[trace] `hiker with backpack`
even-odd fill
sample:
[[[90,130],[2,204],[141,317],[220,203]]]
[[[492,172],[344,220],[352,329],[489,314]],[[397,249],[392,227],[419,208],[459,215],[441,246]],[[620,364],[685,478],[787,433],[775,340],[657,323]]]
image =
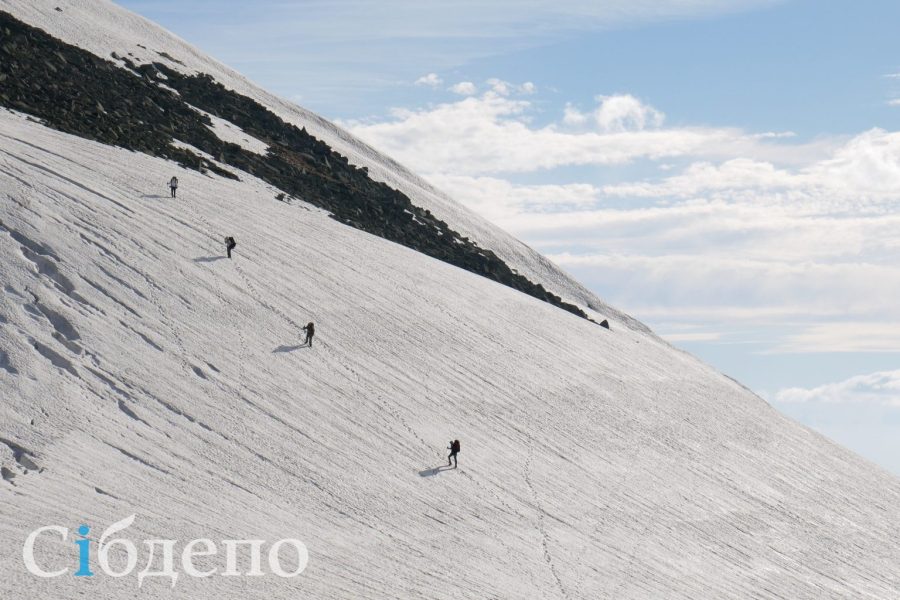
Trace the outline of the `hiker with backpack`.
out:
[[[450,444],[448,448],[450,451],[448,458],[448,468],[452,463],[453,468],[457,468],[457,455],[460,451],[460,440],[453,440]]]
[[[170,180],[169,182],[169,186],[171,191],[171,196],[172,198],[176,198],[176,193],[178,186],[178,181],[177,177],[173,176]]]
[[[226,250],[227,252],[227,256],[230,260],[232,251],[236,246],[236,242],[233,237],[229,236],[225,238]]]
[[[311,349],[312,345],[312,342],[315,331],[314,325],[311,321],[301,329],[306,332],[306,338],[303,344],[307,344]]]

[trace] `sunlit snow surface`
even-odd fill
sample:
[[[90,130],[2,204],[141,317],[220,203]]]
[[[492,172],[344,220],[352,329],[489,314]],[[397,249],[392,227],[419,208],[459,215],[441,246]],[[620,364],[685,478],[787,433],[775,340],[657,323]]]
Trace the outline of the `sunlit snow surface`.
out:
[[[278,190],[246,175],[236,182],[181,169],[174,164],[52,131],[17,114],[0,112],[0,462],[9,478],[0,480],[0,598],[12,598],[546,598],[898,598],[900,487],[894,477],[782,416],[742,387],[635,326],[606,330],[521,293],[338,223],[300,201],[277,202]],[[136,576],[40,579],[25,571],[20,553],[27,533],[43,525],[103,527],[136,513],[129,538],[142,539],[303,539],[310,552],[309,567],[299,578],[180,578],[173,591],[167,578],[147,578],[138,591]],[[141,21],[103,22],[118,14],[102,2],[61,3],[63,16],[94,12],[112,45],[136,31],[191,67],[166,36]],[[74,544],[48,539],[40,547],[42,562],[73,566]],[[447,209],[497,245],[510,240],[447,201]],[[36,24],[50,2],[4,2],[1,6]],[[461,439],[460,469],[436,472],[451,438]],[[316,322],[315,347],[301,347],[300,325]],[[171,199],[165,186],[172,174],[180,179],[179,198]],[[233,260],[223,258],[226,234],[238,240]],[[81,45],[99,50],[86,28]]]

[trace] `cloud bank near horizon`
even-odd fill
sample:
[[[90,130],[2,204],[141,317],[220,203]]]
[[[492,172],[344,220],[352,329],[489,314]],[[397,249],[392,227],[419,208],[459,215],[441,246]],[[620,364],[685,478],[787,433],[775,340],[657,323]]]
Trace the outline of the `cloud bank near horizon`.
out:
[[[493,79],[478,84],[482,92],[414,109],[397,109],[384,119],[342,122],[351,132],[420,173],[455,198],[540,249],[591,287],[621,307],[673,331],[673,338],[717,340],[723,331],[758,325],[782,326],[782,333],[759,351],[776,353],[900,351],[900,310],[894,301],[900,290],[900,245],[895,234],[900,223],[900,133],[876,128],[853,135],[800,140],[790,132],[753,132],[734,127],[668,125],[664,110],[630,94],[599,94],[589,108],[567,103],[560,114],[549,114],[534,96],[538,89]],[[612,181],[610,174],[636,168],[637,178]],[[717,320],[719,331],[709,331],[710,319]],[[682,331],[692,323],[704,331]]]

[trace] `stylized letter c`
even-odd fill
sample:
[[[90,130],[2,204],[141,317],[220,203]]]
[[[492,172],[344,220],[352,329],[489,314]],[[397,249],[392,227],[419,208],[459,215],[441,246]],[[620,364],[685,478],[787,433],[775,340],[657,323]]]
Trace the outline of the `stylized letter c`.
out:
[[[35,560],[34,553],[34,544],[38,536],[45,532],[54,532],[59,533],[63,541],[67,541],[68,529],[60,526],[45,526],[34,531],[27,537],[23,549],[23,559],[26,567],[30,573],[39,577],[46,578],[51,578],[61,576],[67,572],[68,568],[52,572],[45,571],[38,566]]]

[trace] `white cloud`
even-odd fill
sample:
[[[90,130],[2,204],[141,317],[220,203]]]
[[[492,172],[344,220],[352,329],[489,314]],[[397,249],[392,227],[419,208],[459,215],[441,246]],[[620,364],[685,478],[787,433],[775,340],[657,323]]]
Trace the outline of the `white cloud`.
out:
[[[717,164],[706,162],[693,163],[679,174],[657,182],[639,182],[606,186],[603,193],[615,196],[656,198],[665,197],[688,198],[702,195],[708,198],[726,197],[732,200],[743,198],[791,206],[796,210],[800,204],[806,203],[806,208],[822,213],[843,211],[849,208],[865,211],[885,201],[893,203],[900,199],[900,133],[874,129],[856,136],[831,151],[830,155],[797,169],[777,168],[774,163],[745,158],[736,158]]]
[[[615,95],[613,96],[600,96],[596,98],[600,104],[594,113],[594,118],[599,128],[605,131],[617,131],[642,130],[648,127],[656,127],[661,126],[664,120],[664,114],[630,95]]]
[[[491,91],[498,95],[503,96],[508,96],[512,89],[512,85],[508,82],[495,78],[491,78],[486,81],[487,85],[491,88]]]
[[[603,192],[611,196],[641,197],[654,198],[675,196],[682,198],[693,197],[705,192],[731,191],[744,189],[761,190],[792,187],[795,182],[795,176],[784,170],[777,169],[773,164],[744,158],[736,158],[717,164],[705,161],[691,164],[684,171],[661,182],[635,182],[605,186]]]
[[[564,110],[563,123],[568,125],[577,126],[592,124],[600,131],[609,132],[641,131],[648,127],[653,128],[661,126],[665,118],[664,114],[629,94],[598,96],[594,99],[599,103],[595,109],[587,113],[582,112],[572,105],[567,103]]]
[[[810,388],[793,387],[780,390],[774,397],[777,402],[792,403],[862,403],[886,406],[900,406],[900,370],[878,372],[865,375],[855,376],[843,381]]]
[[[706,341],[705,342],[717,341],[721,339],[721,334],[717,332],[678,332],[676,333],[662,333],[660,336],[671,343]]]
[[[570,126],[582,126],[588,123],[590,119],[589,115],[580,111],[570,103],[567,103],[564,108],[563,123]]]
[[[519,94],[528,95],[536,93],[537,89],[536,85],[532,82],[528,82],[518,85],[496,78],[490,78],[485,82],[490,91],[499,96],[509,96],[515,93]],[[453,85],[448,88],[450,92],[465,96],[471,96],[478,93],[478,89],[477,85],[469,81],[463,81]]]
[[[784,316],[791,316],[793,327],[825,318],[845,320],[852,314],[857,320],[870,319],[879,327],[885,320],[900,319],[900,309],[894,301],[900,291],[900,267],[873,264],[781,261],[729,257],[727,251],[716,250],[714,241],[710,250],[672,255],[575,254],[570,252],[550,253],[549,259],[579,275],[582,280],[598,289],[609,289],[628,306],[647,304],[649,298],[657,306],[691,307],[703,315],[703,309],[739,308],[747,310],[746,315],[753,322],[755,313],[765,315],[770,309],[781,309]],[[823,326],[822,333],[856,348],[877,344],[880,350],[887,344],[900,350],[900,338],[888,341],[887,327],[883,330],[829,324]],[[822,351],[835,351],[838,344],[824,345],[825,337],[821,335],[803,340]],[[658,229],[648,230],[648,235],[666,235]],[[855,335],[866,342],[851,343]]]
[[[597,108],[587,116],[568,105],[560,122],[539,126],[533,124],[537,111],[532,101],[509,96],[516,86],[501,80],[488,80],[491,89],[481,95],[417,110],[395,110],[391,119],[378,122],[342,122],[351,132],[419,172],[436,173],[452,168],[454,174],[478,175],[531,171],[581,165],[620,165],[643,159],[657,159],[687,156],[731,156],[742,151],[755,157],[799,160],[811,154],[821,155],[821,144],[784,146],[779,142],[727,128],[662,128],[663,113],[629,95],[599,96]],[[573,125],[592,125],[574,130]]]
[[[450,87],[449,91],[460,95],[467,96],[475,95],[478,90],[477,86],[473,82],[467,81],[463,81],[455,84]]]
[[[895,107],[896,106],[900,106],[900,99],[890,99],[892,100],[888,100],[886,104],[889,106]]]
[[[835,322],[812,325],[795,334],[788,335],[769,352],[771,353],[814,353],[837,352],[900,352],[900,322],[887,322],[883,320],[872,322]],[[897,319],[896,311],[887,311],[879,316],[883,319]]]
[[[427,176],[428,180],[438,188],[447,192],[458,201],[492,221],[503,226],[506,219],[513,215],[523,214],[544,215],[561,211],[572,211],[586,208],[595,204],[601,191],[592,185],[579,183],[556,185],[552,184],[532,185],[516,185],[505,179],[486,177],[477,177],[436,173]]]
[[[415,85],[421,86],[425,86],[435,88],[441,85],[444,81],[435,73],[429,73],[415,80]]]

